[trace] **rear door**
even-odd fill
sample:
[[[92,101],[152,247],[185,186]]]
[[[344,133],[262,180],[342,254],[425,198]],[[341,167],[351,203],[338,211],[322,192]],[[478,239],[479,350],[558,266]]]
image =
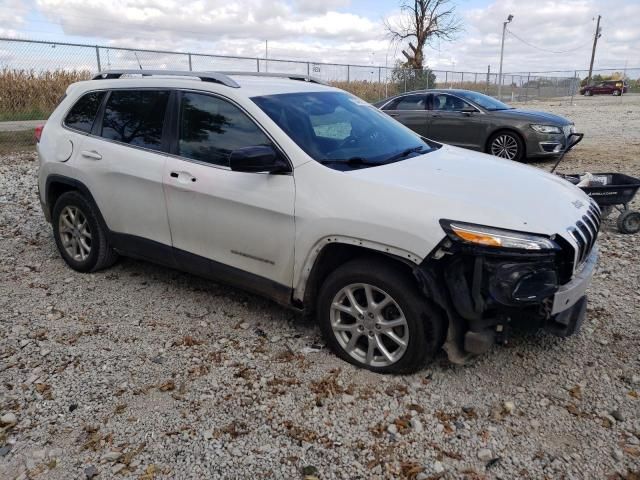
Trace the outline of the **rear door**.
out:
[[[116,242],[127,242],[123,246],[132,252],[147,258],[149,243],[143,240],[150,240],[171,248],[171,240],[164,196],[162,178],[167,157],[166,146],[163,142],[164,119],[171,93],[167,90],[145,89],[120,89],[110,91],[92,128],[92,135],[85,139],[80,154],[84,162],[95,164],[101,171],[97,189],[92,191],[109,229],[119,235]]]
[[[486,130],[487,116],[469,103],[456,96],[444,93],[434,93],[430,102],[431,110],[428,111],[430,119],[428,126],[427,137],[443,143],[482,151],[484,147],[484,134]],[[474,109],[472,113],[462,111],[466,109]]]
[[[420,135],[426,136],[429,117],[427,110],[427,95],[424,93],[418,93],[416,94],[410,94],[395,98],[382,108],[383,111]]]

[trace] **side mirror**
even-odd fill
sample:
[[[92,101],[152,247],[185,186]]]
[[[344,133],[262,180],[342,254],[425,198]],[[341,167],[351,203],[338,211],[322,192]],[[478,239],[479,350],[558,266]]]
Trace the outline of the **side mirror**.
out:
[[[253,146],[237,149],[231,152],[230,159],[230,167],[232,171],[252,173],[281,173],[290,171],[289,165],[273,147],[269,146]]]

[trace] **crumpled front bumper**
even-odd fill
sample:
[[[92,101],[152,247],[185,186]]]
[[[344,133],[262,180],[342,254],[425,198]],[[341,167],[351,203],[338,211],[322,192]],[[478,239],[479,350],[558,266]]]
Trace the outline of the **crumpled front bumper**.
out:
[[[584,295],[591,282],[593,275],[595,271],[599,254],[597,243],[593,248],[587,260],[582,264],[581,269],[574,277],[571,281],[564,285],[560,286],[554,297],[551,311],[551,315],[555,315],[574,306]]]

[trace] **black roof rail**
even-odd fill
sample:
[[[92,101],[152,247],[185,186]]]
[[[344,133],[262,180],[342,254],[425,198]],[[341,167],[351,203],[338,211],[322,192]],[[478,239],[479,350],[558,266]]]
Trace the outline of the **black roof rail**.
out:
[[[161,76],[175,76],[199,78],[202,82],[210,82],[217,83],[234,88],[240,88],[240,85],[224,73],[214,72],[172,71],[174,70],[142,70],[128,69],[126,70],[110,70],[102,71],[93,76],[91,80],[112,79],[116,79],[120,78],[124,75]]]
[[[325,82],[315,77],[303,74],[281,73],[262,72],[240,71],[223,71],[218,73],[229,76],[254,76],[265,77],[284,78],[292,80],[304,81],[317,84],[328,85]]]

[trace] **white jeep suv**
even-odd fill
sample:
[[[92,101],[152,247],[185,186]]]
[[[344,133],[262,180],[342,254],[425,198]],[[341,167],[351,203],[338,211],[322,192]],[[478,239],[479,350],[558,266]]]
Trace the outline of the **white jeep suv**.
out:
[[[98,74],[93,80],[73,84],[44,127],[39,142],[39,194],[45,216],[52,223],[55,241],[65,262],[76,271],[91,272],[110,266],[119,254],[144,259],[244,288],[306,313],[314,313],[328,345],[344,360],[377,372],[405,372],[417,370],[443,346],[453,362],[486,351],[493,343],[505,341],[512,328],[545,328],[563,337],[576,332],[586,313],[586,291],[596,264],[600,211],[587,195],[563,179],[521,164],[432,142],[419,136],[357,97],[308,77],[291,75],[149,71],[111,71]]]

